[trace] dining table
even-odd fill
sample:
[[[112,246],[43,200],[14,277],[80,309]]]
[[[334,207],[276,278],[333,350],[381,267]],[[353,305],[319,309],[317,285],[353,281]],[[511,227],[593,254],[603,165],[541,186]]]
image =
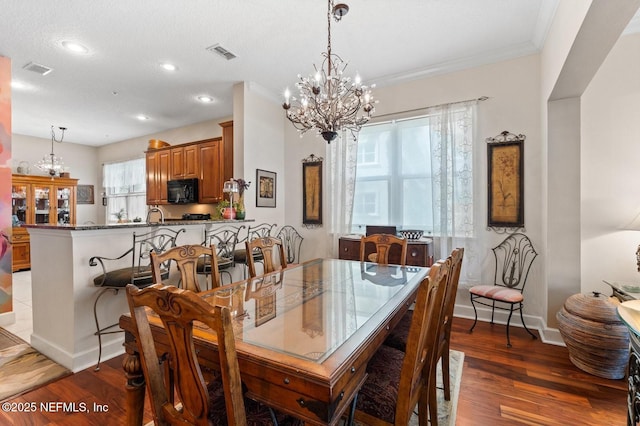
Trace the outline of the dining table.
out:
[[[268,274],[223,286],[200,293],[202,298],[213,305],[227,306],[231,311],[238,362],[247,397],[261,402],[273,408],[296,417],[311,425],[334,425],[354,407],[358,391],[367,377],[366,368],[368,362],[393,328],[412,304],[419,285],[428,273],[428,267],[385,265],[367,262],[323,258],[312,260]],[[123,364],[126,379],[127,407],[127,425],[141,425],[143,420],[145,387],[131,315],[123,314],[118,322],[125,333],[125,357]],[[194,342],[203,374],[218,371],[216,334],[197,322],[194,326]],[[159,318],[150,312],[149,318],[159,357],[168,349],[168,342]]]

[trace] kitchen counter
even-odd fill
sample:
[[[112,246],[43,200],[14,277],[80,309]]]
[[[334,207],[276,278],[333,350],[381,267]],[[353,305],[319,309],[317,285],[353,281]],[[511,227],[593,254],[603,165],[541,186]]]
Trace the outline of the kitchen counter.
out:
[[[30,238],[32,290],[33,331],[30,342],[33,347],[60,364],[75,372],[85,369],[96,364],[98,356],[98,340],[95,334],[93,307],[99,288],[94,285],[93,279],[102,272],[99,267],[91,267],[88,260],[93,256],[117,258],[131,248],[133,232],[144,233],[160,227],[185,228],[176,241],[178,245],[192,244],[197,245],[202,243],[205,229],[231,223],[242,224],[253,220],[201,220],[197,221],[177,220],[158,224],[130,223],[107,225],[26,225]],[[120,290],[119,294],[107,295],[100,304],[98,314],[102,325],[117,322],[120,315],[129,311],[124,292]],[[123,353],[123,333],[102,335],[102,359],[106,360]],[[131,256],[111,263],[111,269],[131,266]],[[236,269],[237,279],[241,278],[241,268]]]
[[[73,225],[67,224],[26,224],[21,226],[25,228],[52,229],[74,230],[79,231],[124,228],[139,228],[163,226],[203,225],[216,225],[240,223],[255,222],[255,219],[235,220],[188,220],[168,218],[164,223],[129,222],[124,223],[102,224],[77,224]]]

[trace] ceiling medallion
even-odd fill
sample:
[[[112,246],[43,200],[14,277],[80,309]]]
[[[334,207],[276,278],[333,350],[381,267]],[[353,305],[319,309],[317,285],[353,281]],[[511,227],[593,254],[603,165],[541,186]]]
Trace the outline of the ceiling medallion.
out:
[[[346,4],[340,3],[333,6],[333,0],[328,0],[327,22],[328,26],[328,40],[327,51],[322,54],[323,58],[322,67],[316,70],[314,76],[304,77],[297,75],[300,81],[296,83],[299,93],[298,98],[292,97],[288,89],[284,92],[285,100],[283,104],[287,117],[301,135],[314,128],[329,143],[336,138],[340,130],[349,130],[354,137],[364,124],[368,122],[374,109],[374,102],[370,87],[362,84],[358,75],[353,79],[342,75],[347,65],[339,56],[332,53],[331,46],[331,16],[338,22],[348,12],[349,8]]]

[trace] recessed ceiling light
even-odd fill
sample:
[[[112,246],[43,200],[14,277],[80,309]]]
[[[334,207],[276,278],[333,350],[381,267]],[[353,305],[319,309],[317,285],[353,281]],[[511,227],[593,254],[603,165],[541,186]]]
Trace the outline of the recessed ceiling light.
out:
[[[61,44],[64,48],[72,52],[77,53],[84,54],[89,52],[88,48],[76,42],[70,41],[62,41]]]
[[[149,120],[149,117],[141,114],[140,114],[136,116],[137,119],[142,121]]]
[[[214,100],[214,98],[210,96],[206,95],[201,95],[196,98],[201,102],[206,103],[212,103]]]
[[[177,66],[173,64],[169,63],[162,63],[161,66],[164,70],[169,71],[175,71],[177,70]]]

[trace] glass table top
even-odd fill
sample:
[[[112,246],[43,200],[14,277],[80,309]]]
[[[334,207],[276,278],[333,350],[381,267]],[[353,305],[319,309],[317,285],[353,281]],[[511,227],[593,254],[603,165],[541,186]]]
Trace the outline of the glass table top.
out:
[[[368,321],[381,323],[416,290],[419,284],[428,272],[428,268],[388,265],[333,259],[318,259],[284,270],[253,279],[226,286],[202,296],[210,303],[229,307],[234,319],[234,329],[236,340],[308,360],[320,363],[355,334]]]

